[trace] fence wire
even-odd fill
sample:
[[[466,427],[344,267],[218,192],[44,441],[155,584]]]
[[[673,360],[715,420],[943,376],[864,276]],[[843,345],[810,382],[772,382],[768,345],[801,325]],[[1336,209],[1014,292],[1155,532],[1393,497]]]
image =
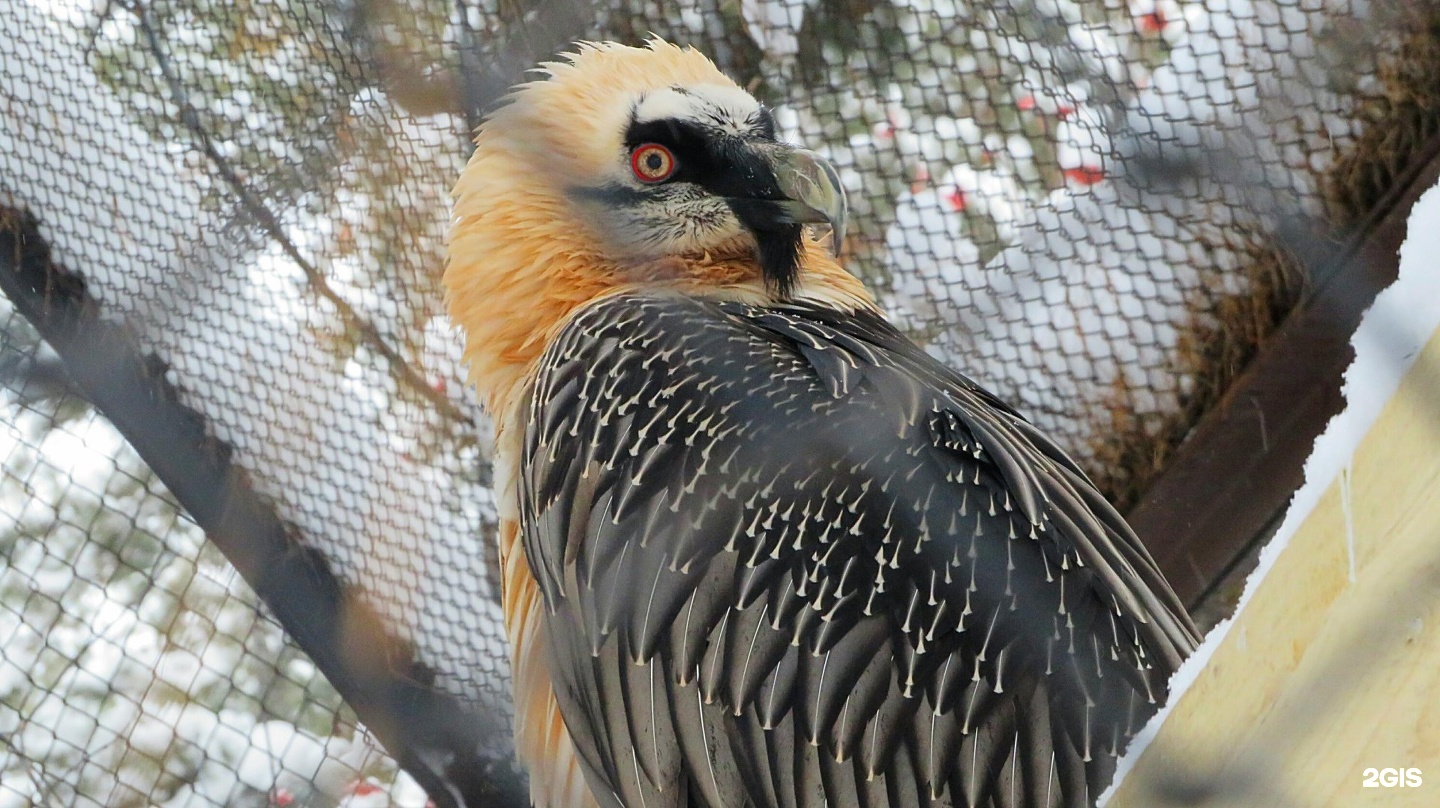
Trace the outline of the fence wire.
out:
[[[1346,225],[1370,199],[1340,178],[1395,74],[1372,45],[1396,19],[1361,0],[715,0],[678,4],[620,0],[282,0],[12,0],[0,5],[0,213],[29,211],[63,270],[83,280],[86,303],[145,355],[300,545],[314,549],[381,628],[389,665],[471,710],[509,722],[508,669],[494,574],[488,423],[460,374],[459,341],[440,311],[447,200],[481,111],[536,61],[580,38],[638,40],[653,34],[701,48],[775,110],[785,138],[819,150],[837,164],[852,201],[848,262],[916,339],[1020,408],[1071,451],[1115,501],[1130,504],[1301,294],[1305,281],[1283,238],[1301,222],[1308,232]],[[426,805],[427,793],[400,769],[120,433],[94,409],[24,315],[0,303],[0,805]],[[509,761],[509,737],[489,733],[477,758]]]

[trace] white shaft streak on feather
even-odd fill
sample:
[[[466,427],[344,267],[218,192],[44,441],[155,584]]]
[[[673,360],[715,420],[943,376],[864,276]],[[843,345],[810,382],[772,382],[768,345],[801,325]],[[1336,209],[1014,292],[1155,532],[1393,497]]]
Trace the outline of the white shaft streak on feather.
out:
[[[714,793],[718,794],[722,793],[716,774],[708,740],[709,732],[705,728],[705,705],[698,686],[696,690],[697,707],[702,737],[697,741],[703,745],[706,764],[712,787]]]
[[[635,773],[636,783],[644,782],[645,778],[638,760],[638,751],[632,746],[631,753],[632,761]],[[644,787],[636,790],[639,794],[641,802],[640,808],[646,808],[645,791]]]
[[[652,662],[650,666],[649,689],[650,710],[652,726],[651,734],[655,760],[660,760],[660,740],[661,734],[658,719],[656,692],[656,678],[662,674],[659,665]],[[657,790],[663,792],[666,785],[663,781],[657,784]]]
[[[825,657],[822,663],[821,671],[815,694],[814,703],[814,714],[820,715],[820,704],[825,692],[825,681],[828,669],[828,664],[830,660],[831,652],[826,652]],[[821,733],[816,732],[813,739],[809,742],[813,746],[819,746]]]
[[[1053,790],[1055,782],[1056,755],[1053,750],[1049,757],[1049,765],[1047,770],[1045,806],[1049,806],[1052,802]]]
[[[650,626],[655,597],[660,579],[666,570],[666,560],[669,554],[662,554],[661,561],[658,565],[645,611],[640,637],[632,639],[639,647],[648,643],[650,635]],[[636,659],[638,665],[646,660]]]
[[[765,627],[764,618],[769,604],[765,604],[757,618],[755,629],[747,649],[745,660],[740,672],[740,683],[748,680],[749,671],[756,643],[760,633]],[[733,706],[737,716],[741,714],[743,705],[739,703]]]
[[[981,741],[977,734],[971,747],[971,764],[967,773],[967,794],[979,795],[975,785],[975,779],[976,775],[979,770],[978,761],[979,750]]]
[[[1013,738],[1011,751],[1009,783],[1010,805],[1018,805],[1016,793],[1017,785],[1019,777],[1018,769],[1019,755],[1019,734],[1017,731]]]
[[[872,718],[869,731],[870,739],[870,758],[873,762],[876,758],[876,749],[878,745],[880,720],[878,715]],[[874,778],[873,767],[867,766],[866,779],[871,782]]]

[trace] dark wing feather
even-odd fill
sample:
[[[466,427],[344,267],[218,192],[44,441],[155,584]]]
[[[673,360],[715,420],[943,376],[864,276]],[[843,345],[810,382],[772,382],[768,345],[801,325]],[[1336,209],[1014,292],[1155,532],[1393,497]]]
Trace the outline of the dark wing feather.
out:
[[[580,312],[545,353],[534,393],[522,472],[522,537],[548,609],[546,633],[558,701],[598,800],[608,806],[1089,806],[1110,776],[1118,749],[1163,695],[1172,669],[1195,645],[1194,629],[1145,549],[1068,458],[1003,403],[931,358],[878,317],[800,306],[766,308],[678,297],[609,298]]]

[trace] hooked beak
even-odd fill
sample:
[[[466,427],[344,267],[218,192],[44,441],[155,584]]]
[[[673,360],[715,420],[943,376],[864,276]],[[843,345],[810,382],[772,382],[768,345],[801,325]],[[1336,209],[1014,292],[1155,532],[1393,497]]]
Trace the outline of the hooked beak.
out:
[[[831,229],[832,249],[838,257],[843,242],[847,216],[847,204],[838,174],[830,164],[814,152],[786,145],[764,143],[735,150],[728,159],[717,161],[732,168],[712,189],[725,199],[740,221],[755,237],[761,271],[771,289],[782,299],[790,296],[799,278],[805,224],[825,224]]]
[[[775,177],[780,191],[786,199],[778,202],[776,206],[796,224],[825,224],[830,229],[833,254],[838,257],[844,240],[848,211],[848,204],[838,173],[831,164],[815,152],[799,148],[784,148],[774,158]]]

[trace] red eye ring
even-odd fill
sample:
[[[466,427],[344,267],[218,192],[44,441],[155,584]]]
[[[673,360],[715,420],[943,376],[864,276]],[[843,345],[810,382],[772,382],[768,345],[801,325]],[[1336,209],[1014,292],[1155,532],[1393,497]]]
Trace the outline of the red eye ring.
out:
[[[665,146],[655,143],[645,143],[636,147],[631,154],[631,166],[634,176],[642,182],[649,183],[658,183],[669,179],[677,168],[677,162],[672,152]]]

